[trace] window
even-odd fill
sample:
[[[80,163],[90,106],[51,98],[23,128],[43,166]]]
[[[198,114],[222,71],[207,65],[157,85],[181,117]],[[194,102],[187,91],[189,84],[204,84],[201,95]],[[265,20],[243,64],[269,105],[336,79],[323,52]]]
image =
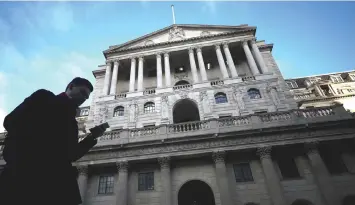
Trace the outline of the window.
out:
[[[114,111],[114,115],[113,116],[115,117],[120,116],[124,116],[124,107],[123,106],[119,106],[115,108]]]
[[[261,95],[258,89],[255,89],[253,88],[248,90],[248,95],[250,98],[251,99],[260,99],[261,97]]]
[[[344,81],[343,80],[341,76],[339,75],[335,76],[331,76],[331,80],[335,83],[339,83]]]
[[[227,97],[225,93],[220,92],[216,94],[215,95],[215,100],[216,104],[225,103],[227,103],[228,102]]]
[[[293,158],[290,158],[286,157],[277,160],[280,171],[283,179],[292,179],[299,178],[300,176],[298,169],[295,162]]]
[[[294,88],[298,88],[298,86],[296,82],[294,81],[286,81],[287,86],[291,89]]]
[[[146,173],[139,173],[138,180],[138,189],[139,191],[154,190],[154,172],[148,172]]]
[[[239,164],[235,164],[233,165],[234,169],[235,176],[236,180],[236,182],[246,182],[253,181],[253,178],[249,163],[241,163]]]
[[[82,109],[80,112],[80,116],[84,116],[89,114],[89,109]]]
[[[150,113],[155,112],[155,104],[152,102],[148,102],[144,104],[144,113]]]
[[[100,176],[99,183],[98,195],[99,194],[108,194],[113,193],[114,183],[114,178],[111,174],[110,176]]]

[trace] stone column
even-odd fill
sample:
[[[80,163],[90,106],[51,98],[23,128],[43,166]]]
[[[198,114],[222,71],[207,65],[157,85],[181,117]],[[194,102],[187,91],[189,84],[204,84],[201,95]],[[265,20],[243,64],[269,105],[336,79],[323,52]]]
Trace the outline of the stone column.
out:
[[[190,48],[188,49],[189,57],[190,64],[193,80],[194,85],[196,83],[198,83],[198,76],[196,64],[194,56],[194,52],[193,48]]]
[[[167,205],[171,205],[172,204],[171,191],[171,182],[170,163],[170,157],[167,156],[165,157],[158,158],[158,161],[160,165],[161,169],[161,177],[163,192],[161,198],[161,204]]]
[[[141,57],[143,56],[139,57],[138,70],[138,91],[143,91],[143,57]]]
[[[218,61],[220,68],[222,73],[223,79],[228,79],[229,77],[228,73],[223,56],[221,52],[220,45],[215,45],[215,48]]]
[[[112,76],[111,85],[110,91],[110,95],[114,95],[116,94],[117,80],[118,76],[118,72],[119,62],[117,61],[115,61],[114,64]]]
[[[88,166],[79,166],[77,167],[79,175],[78,178],[78,184],[80,192],[82,203],[83,204],[85,204],[85,194],[87,189],[88,173]]]
[[[248,63],[249,66],[253,75],[255,75],[260,74],[260,73],[255,62],[251,52],[248,46],[247,41],[243,41],[242,44],[244,51],[245,52]]]
[[[157,88],[162,88],[162,66],[161,55],[159,52],[156,56],[157,70]]]
[[[268,71],[268,69],[260,52],[260,50],[259,50],[257,45],[256,44],[255,39],[253,39],[252,41],[251,39],[251,44],[253,52],[254,53],[258,64],[262,72],[263,73],[267,73]]]
[[[170,69],[169,54],[170,53],[165,53],[164,55],[164,59],[165,75],[165,86],[167,87],[171,87],[171,82]]]
[[[127,205],[127,197],[128,191],[127,193],[128,183],[128,162],[126,161],[122,161],[116,163],[118,170],[118,179],[116,191],[116,205]]]
[[[135,80],[136,64],[136,60],[135,58],[131,58],[131,62],[130,77],[129,92],[134,92],[135,90]]]
[[[201,47],[197,47],[197,54],[199,66],[200,71],[202,79],[203,82],[208,81],[208,79],[205,66],[204,59],[203,61],[202,49]]]
[[[259,148],[258,148],[257,152],[260,157],[261,162],[268,190],[272,200],[273,204],[274,205],[286,205],[286,201],[284,196],[284,192],[280,183],[280,180],[271,157],[271,147],[261,147]]]
[[[109,93],[110,86],[111,76],[111,67],[112,63],[111,62],[107,62],[106,65],[106,69],[104,82],[104,86],[103,93],[104,95],[108,95]]]
[[[316,141],[310,141],[312,142],[307,142],[305,145],[306,151],[307,149],[307,154],[310,161],[312,172],[314,173],[315,179],[320,190],[323,196],[326,205],[341,205],[341,201],[335,189],[332,181],[331,176],[326,167],[319,153],[317,146],[318,146],[318,142]]]
[[[228,45],[228,43],[223,43],[224,52],[226,56],[228,64],[228,67],[230,71],[233,78],[238,77],[238,76],[235,65],[234,64],[230,51]]]
[[[229,188],[229,185],[226,167],[225,162],[225,152],[223,151],[217,151],[212,153],[212,157],[215,164],[216,178],[219,189],[220,195],[221,205],[231,205],[233,204]]]

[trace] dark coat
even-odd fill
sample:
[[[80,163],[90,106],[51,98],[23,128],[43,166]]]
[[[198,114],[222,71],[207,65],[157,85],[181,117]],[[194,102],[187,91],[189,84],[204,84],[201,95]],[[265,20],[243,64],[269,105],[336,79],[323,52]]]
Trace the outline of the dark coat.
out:
[[[76,111],[76,107],[65,94],[55,95],[51,92],[43,89],[35,92],[9,114],[4,121],[4,128],[8,131],[8,136],[5,140],[5,146],[3,152],[3,156],[6,163],[5,169],[0,176],[0,205],[34,204],[39,205],[46,204],[51,204],[72,205],[81,203],[81,198],[77,182],[77,169],[70,164],[79,159],[93,147],[97,142],[95,139],[88,137],[78,143],[78,129],[77,122],[75,118]]]

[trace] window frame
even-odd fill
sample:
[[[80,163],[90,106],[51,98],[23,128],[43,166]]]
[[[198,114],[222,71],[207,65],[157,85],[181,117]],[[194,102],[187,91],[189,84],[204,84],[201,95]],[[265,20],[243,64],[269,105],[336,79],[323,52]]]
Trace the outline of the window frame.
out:
[[[100,195],[114,194],[114,175],[100,175],[99,178],[98,185],[98,189],[97,193]],[[100,180],[104,178],[106,178],[106,180],[102,182],[102,180]],[[103,188],[104,190],[105,191],[101,192]],[[107,190],[109,189],[110,191]]]
[[[249,99],[254,100],[258,100],[262,98],[262,96],[260,90],[256,88],[250,88],[247,92]],[[256,92],[254,91],[258,91],[257,92],[259,96],[259,98],[252,97],[251,94],[253,94],[253,96],[257,96],[256,95]],[[255,92],[255,93],[250,93],[252,92]]]
[[[144,103],[144,105],[143,110],[145,114],[152,113],[154,113],[156,111],[155,108],[155,103],[151,101]]]
[[[241,162],[239,163],[234,163],[233,166],[233,170],[236,184],[237,183],[243,183],[254,182],[254,178],[253,173],[251,169],[250,164],[249,162]],[[239,166],[241,173],[240,171],[241,176],[238,178],[236,170],[236,166],[237,167]],[[245,173],[248,172],[250,173]]]
[[[222,92],[217,92],[214,96],[216,105],[217,104],[221,104],[228,103],[228,98],[226,94],[227,93]],[[221,101],[221,99],[225,99],[225,101]],[[222,96],[224,97],[221,97]]]
[[[148,171],[144,172],[139,172],[138,175],[138,191],[154,191],[155,189],[155,182],[154,171]],[[140,179],[144,179],[143,183],[141,183]],[[152,184],[149,184],[150,183]]]
[[[113,117],[123,117],[124,115],[125,110],[124,106],[118,106],[114,108]],[[122,108],[122,110],[120,110],[118,109]],[[119,114],[122,113],[122,115]],[[117,115],[115,114],[118,113]]]

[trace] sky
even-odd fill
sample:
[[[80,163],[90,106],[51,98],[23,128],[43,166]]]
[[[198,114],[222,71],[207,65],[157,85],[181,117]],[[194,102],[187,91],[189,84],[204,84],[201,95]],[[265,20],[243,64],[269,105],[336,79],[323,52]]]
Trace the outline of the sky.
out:
[[[175,8],[176,24],[187,24],[235,25],[246,24],[257,27],[256,38],[274,44],[273,55],[284,77],[288,78],[351,70],[355,69],[355,2],[222,2],[216,1],[194,2],[152,2],[144,0],[132,2],[0,2],[0,133],[2,129],[3,118],[32,93],[38,89],[45,88],[57,94],[63,91],[73,77],[80,76],[88,79],[94,84],[94,79],[92,72],[97,66],[106,63],[102,51],[113,45],[120,44],[165,27],[172,24],[171,3]],[[90,99],[83,105],[90,105]],[[48,118],[54,117],[49,113]]]

